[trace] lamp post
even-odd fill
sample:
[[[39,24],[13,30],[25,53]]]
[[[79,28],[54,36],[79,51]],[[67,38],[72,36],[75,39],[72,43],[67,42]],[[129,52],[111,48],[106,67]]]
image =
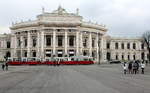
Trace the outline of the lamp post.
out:
[[[99,61],[98,64],[100,65],[101,56],[100,45],[100,40],[98,38],[98,50],[99,48],[98,52],[99,56],[98,54],[99,57]]]

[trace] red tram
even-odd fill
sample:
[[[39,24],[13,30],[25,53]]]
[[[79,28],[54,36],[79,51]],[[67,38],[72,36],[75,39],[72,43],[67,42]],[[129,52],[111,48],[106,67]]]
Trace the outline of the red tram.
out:
[[[92,57],[84,56],[74,56],[70,57],[46,57],[45,59],[35,58],[36,57],[30,58],[25,58],[25,57],[18,59],[20,58],[8,58],[7,63],[10,65],[87,65],[94,64],[93,58]]]

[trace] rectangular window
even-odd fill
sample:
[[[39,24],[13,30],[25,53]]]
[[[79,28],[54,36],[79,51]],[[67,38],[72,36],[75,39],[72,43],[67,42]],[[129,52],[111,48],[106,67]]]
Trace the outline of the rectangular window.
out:
[[[124,44],[122,42],[121,46],[123,50],[124,48]]]
[[[73,47],[74,45],[74,36],[70,36],[69,39],[69,46]]]
[[[51,36],[47,35],[49,36],[46,36],[46,46],[51,46]]]
[[[63,46],[63,36],[59,35],[61,36],[58,36],[58,46]]]
[[[118,43],[115,43],[115,49],[118,49]]]
[[[95,39],[92,39],[92,47],[95,47]]]

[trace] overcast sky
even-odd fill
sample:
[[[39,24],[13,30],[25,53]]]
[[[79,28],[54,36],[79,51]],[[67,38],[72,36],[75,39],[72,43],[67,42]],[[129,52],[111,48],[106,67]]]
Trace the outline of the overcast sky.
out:
[[[57,9],[60,4],[63,8],[64,8],[69,12],[75,12],[77,7],[78,9],[79,7],[80,15],[84,17],[84,20],[88,21],[90,20],[95,23],[104,24],[105,24],[108,30],[107,34],[115,36],[139,36],[145,31],[150,30],[150,0],[0,0],[0,33],[8,33],[10,32],[9,27],[10,27],[12,22],[19,22],[22,20],[35,19],[37,15],[41,13],[42,6],[43,7],[45,7],[45,11],[50,12]]]

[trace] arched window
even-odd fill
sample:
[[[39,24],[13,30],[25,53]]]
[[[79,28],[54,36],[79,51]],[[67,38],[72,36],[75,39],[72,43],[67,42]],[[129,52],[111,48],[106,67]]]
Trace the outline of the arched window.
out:
[[[118,60],[118,54],[116,54],[116,60]]]
[[[122,54],[122,60],[124,60],[124,54]]]
[[[127,49],[130,49],[130,43],[127,43]]]
[[[141,54],[141,59],[144,60],[144,57],[145,55],[143,51]]]
[[[133,43],[133,49],[136,49],[136,45],[137,44]]]
[[[133,58],[135,61],[136,59],[135,54],[134,53]]]
[[[130,55],[128,55],[128,60],[130,60]]]
[[[106,56],[108,61],[111,59],[111,55],[110,52],[107,52]]]
[[[124,49],[124,43],[122,43],[121,46],[122,49]]]
[[[144,49],[144,43],[141,44],[141,49]]]
[[[115,43],[115,49],[118,49],[118,43]]]
[[[107,43],[107,49],[110,49],[110,43]]]

